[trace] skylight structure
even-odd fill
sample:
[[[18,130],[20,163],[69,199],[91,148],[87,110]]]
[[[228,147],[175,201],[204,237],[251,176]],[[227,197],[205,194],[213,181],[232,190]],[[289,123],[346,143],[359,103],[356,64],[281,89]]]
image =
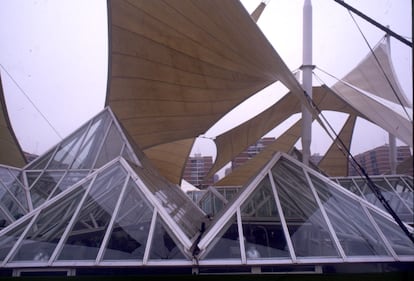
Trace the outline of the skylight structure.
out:
[[[2,194],[0,211],[3,221],[0,232],[0,270],[29,270],[35,268],[66,269],[70,272],[80,272],[85,269],[132,268],[136,270],[161,267],[195,273],[226,272],[231,268],[237,272],[261,272],[272,271],[283,266],[293,270],[306,266],[314,271],[328,265],[385,263],[397,266],[414,261],[414,246],[389,215],[369,202],[342,187],[286,154],[278,153],[253,177],[242,187],[216,189],[212,187],[199,200],[199,205],[206,208],[210,199],[216,202],[217,209],[209,210],[201,208],[176,186],[164,178],[137,147],[133,149],[110,109],[107,108],[60,143],[21,170],[5,166],[0,168],[0,179]]]
[[[380,191],[392,208],[402,220],[411,225],[414,225],[414,205],[413,178],[405,175],[382,175],[380,176],[371,176],[371,179],[376,186],[379,187]],[[358,177],[335,177],[331,179],[337,182],[342,186],[365,199],[369,202],[384,210],[385,209],[378,199],[369,188],[366,180]]]
[[[414,245],[393,220],[390,216],[375,206],[287,155],[278,153],[267,165],[220,213],[216,215],[217,221],[208,229],[198,245],[200,249],[200,264],[213,265],[224,258],[228,264],[270,265],[277,264],[301,264],[382,261],[413,261]]]

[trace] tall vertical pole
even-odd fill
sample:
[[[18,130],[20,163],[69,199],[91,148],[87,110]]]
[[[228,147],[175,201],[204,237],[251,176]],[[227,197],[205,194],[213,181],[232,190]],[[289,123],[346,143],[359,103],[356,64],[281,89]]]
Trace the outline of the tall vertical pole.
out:
[[[312,62],[312,7],[311,0],[305,0],[303,10],[303,55],[302,76],[303,82],[302,80],[303,87],[309,97],[312,98],[312,71],[313,67]],[[302,155],[303,159],[302,162],[307,165],[309,164],[309,159],[311,154],[310,149],[312,134],[312,116],[311,114],[305,105],[302,105],[302,138],[301,136],[302,144]]]
[[[391,174],[396,174],[397,172],[397,152],[396,137],[391,133],[389,133],[389,156],[390,170]],[[391,54],[390,37],[387,33],[386,37],[387,43],[387,49],[388,55],[391,59]]]

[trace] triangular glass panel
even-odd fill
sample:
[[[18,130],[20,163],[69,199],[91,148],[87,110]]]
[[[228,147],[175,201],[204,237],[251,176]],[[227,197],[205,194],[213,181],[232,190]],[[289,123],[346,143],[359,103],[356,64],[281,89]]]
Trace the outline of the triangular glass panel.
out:
[[[98,168],[107,163],[111,160],[120,155],[121,155],[121,151],[124,144],[118,129],[116,125],[112,122],[108,133],[105,139],[101,149],[94,168]]]
[[[84,126],[62,142],[59,147],[52,160],[48,165],[48,169],[66,169],[70,167],[75,160],[80,146],[84,137],[85,132],[87,128],[84,124]]]
[[[356,178],[358,179],[354,179],[355,183],[358,185],[359,189],[363,195],[364,198],[369,202],[379,207],[381,204],[375,195],[369,187],[366,180],[362,178]]]
[[[12,195],[9,192],[5,186],[1,183],[0,184],[0,229],[3,228],[21,217],[25,214],[27,213],[27,212],[17,199]]]
[[[16,226],[12,227],[7,230],[1,232],[0,237],[0,261],[3,261],[8,255],[8,254],[25,230],[33,217],[34,216],[29,216],[31,217],[27,217]]]
[[[285,218],[296,256],[301,258],[318,257],[340,257],[337,250],[331,233],[318,204],[311,190],[302,168],[282,157],[277,164],[272,168],[272,172],[279,198]]]
[[[245,239],[246,259],[269,258],[276,258],[281,257],[286,258],[290,258],[290,254],[287,245],[280,217],[276,204],[276,200],[273,193],[271,183],[267,175],[260,183],[254,191],[244,203],[241,207],[241,215],[243,228],[243,232]]]
[[[198,205],[204,212],[210,216],[214,216],[216,214],[225,206],[226,200],[227,199],[224,200],[221,198],[217,196],[217,194],[221,195],[215,188],[211,187],[210,186],[198,201],[196,201]],[[215,190],[215,192],[212,191]]]
[[[118,164],[111,167],[98,175],[81,208],[80,213],[66,240],[62,250],[58,258],[60,260],[95,260],[116,204],[118,200],[122,188],[126,180],[126,171]]]
[[[18,210],[6,205],[3,201],[3,203],[5,207],[16,219],[20,217],[24,214],[29,210],[28,205],[26,192],[27,192],[23,185],[19,180],[15,179],[13,181],[8,183],[4,185],[5,189],[7,189],[13,197],[23,209],[23,213],[21,212],[16,212],[16,213],[12,210]]]
[[[18,178],[21,173],[22,173],[22,169],[17,168],[9,166],[3,166],[3,164],[0,168],[0,170],[7,169],[12,178]],[[0,172],[0,179],[3,179],[3,175],[1,171]]]
[[[399,176],[395,177],[385,177],[395,191],[401,195],[402,194],[411,193],[412,195],[412,191],[409,183],[407,183],[407,179],[409,179],[409,177],[402,177]]]
[[[374,176],[370,178],[380,190],[382,194],[390,206],[399,217],[402,220],[408,223],[412,223],[414,219],[414,213],[413,209],[414,199],[412,190],[403,178],[400,176],[382,175],[384,176]],[[342,178],[334,178],[341,186],[374,204],[379,208],[386,211],[384,207],[368,187],[366,180],[360,179],[345,178],[341,177]],[[353,182],[355,181],[362,187],[366,195],[362,194]]]
[[[228,201],[229,201],[240,191],[240,187],[221,187],[223,188],[216,187],[215,189]]]
[[[133,168],[137,175],[142,179],[145,184],[145,186],[156,198],[165,210],[187,236],[190,239],[197,235],[203,222],[205,222],[205,213],[199,208],[195,204],[184,192],[161,176],[157,171],[153,169],[152,170],[149,164],[145,169],[137,166]]]
[[[135,155],[130,149],[127,145],[125,145],[122,153],[122,157],[129,162],[133,163],[138,166],[141,165],[136,159]]]
[[[26,175],[27,183],[28,187],[30,188],[41,174],[43,172],[37,171],[26,171]]]
[[[150,231],[151,222],[154,209],[149,203],[145,197],[138,188],[136,184],[130,179],[114,223],[113,229],[104,254],[103,260],[132,260],[143,259],[148,239],[148,235]]]
[[[20,171],[12,170],[6,167],[0,166],[0,182],[7,186],[13,183],[16,179],[16,178]]]
[[[383,216],[379,214],[371,209],[369,209],[370,213],[386,238],[397,255],[406,256],[406,255],[413,256],[414,254],[414,244],[395,222],[391,221]]]
[[[372,179],[374,183],[381,192],[382,195],[385,199],[390,205],[393,210],[398,213],[409,213],[410,211],[406,205],[402,204],[400,198],[385,179],[386,178],[380,177],[382,178],[376,178]],[[379,200],[375,200],[375,205],[385,211],[384,207]]]
[[[347,256],[385,256],[389,255],[385,246],[359,201],[334,187],[314,175],[310,175],[313,183],[338,238]]]
[[[240,241],[239,236],[238,226],[237,222],[236,215],[233,215],[223,227],[210,244],[206,250],[206,254],[203,254],[204,258],[202,259],[241,259]]]
[[[169,229],[159,215],[158,215],[156,219],[156,223],[153,235],[152,240],[150,251],[149,259],[156,260],[172,260],[170,259],[178,260],[187,259],[183,253],[184,248],[178,241],[175,236],[170,233]]]
[[[77,187],[68,194],[42,210],[31,226],[25,237],[13,255],[12,261],[20,261],[43,262],[48,261],[72,217],[86,189],[90,182],[86,182],[85,184]]]
[[[386,177],[387,182],[389,182],[393,189],[395,193],[394,197],[398,197],[399,200],[394,201],[397,202],[392,206],[394,210],[399,216],[403,220],[412,224],[414,220],[414,193],[406,182],[402,177]]]
[[[338,179],[333,179],[333,180],[346,189],[352,192],[361,197],[363,197],[363,195],[358,187],[351,178],[336,178]]]
[[[40,156],[34,160],[30,163],[28,165],[25,169],[28,170],[40,170],[45,169],[50,160],[50,159],[53,155],[55,151],[55,148],[54,148],[43,154],[45,155]]]
[[[89,174],[89,171],[71,171],[69,170],[64,176],[63,178],[52,192],[51,197],[51,198],[56,196],[62,192],[63,191],[70,187],[84,178]]]
[[[33,208],[35,208],[39,206],[48,199],[48,198],[56,186],[57,184],[64,174],[64,172],[60,172],[60,171],[53,172],[45,171],[31,188],[30,191]]]
[[[111,120],[109,112],[106,110],[92,120],[92,123],[82,141],[82,145],[78,153],[72,166],[72,169],[91,169],[94,162],[96,158],[104,138],[104,136],[112,119]]]

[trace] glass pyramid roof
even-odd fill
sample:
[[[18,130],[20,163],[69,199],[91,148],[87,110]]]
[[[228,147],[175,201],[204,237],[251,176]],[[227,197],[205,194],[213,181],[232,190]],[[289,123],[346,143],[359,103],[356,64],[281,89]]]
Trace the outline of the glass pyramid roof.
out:
[[[5,166],[0,166],[0,213],[3,222],[0,228],[0,268],[48,267],[179,266],[188,268],[230,265],[245,267],[276,265],[324,264],[350,262],[408,262],[414,260],[414,246],[389,215],[374,205],[285,154],[278,154],[244,187],[225,190],[212,187],[200,198],[199,206],[207,206],[209,200],[214,201],[217,209],[204,211],[176,186],[164,179],[139,150],[133,150],[111,110],[107,108],[67,138],[21,170]]]
[[[1,198],[0,209],[0,220],[2,227],[6,226],[42,204],[49,199],[57,195],[69,187],[78,182],[86,176],[115,158],[121,156],[135,164],[139,165],[139,161],[121,130],[111,110],[107,108],[65,139],[22,169],[16,169],[0,165],[0,194]]]
[[[189,257],[184,251],[184,245],[165,221],[155,198],[148,198],[134,179],[133,171],[124,159],[116,159],[48,201],[12,225],[2,230],[0,236],[0,258],[2,266],[9,267],[39,266],[46,264],[52,266],[65,266],[77,263],[84,265],[92,265],[109,263],[132,263],[137,265],[166,260],[188,261]]]
[[[4,166],[0,167],[2,197],[0,213],[10,219],[4,221],[0,235],[0,258],[3,267],[19,267],[43,265],[57,266],[79,264],[85,265],[126,264],[138,265],[156,263],[190,264],[192,240],[197,235],[206,215],[178,187],[165,180],[147,161],[142,153],[133,151],[111,111],[108,107],[101,113],[74,133],[23,169],[19,170]],[[16,209],[21,209],[20,216],[14,215]]]
[[[413,182],[413,178],[406,175],[383,175],[379,176],[372,176],[371,179],[380,190],[382,194],[393,210],[397,213],[401,220],[409,224],[414,225],[414,201]],[[364,179],[357,177],[337,177],[331,178],[342,186],[365,199],[369,202],[384,210],[384,207],[373,193]]]
[[[243,188],[238,195],[219,212],[199,243],[199,263],[207,265],[216,263],[220,260],[235,264],[287,264],[328,263],[382,261],[414,261],[414,245],[411,241],[390,216],[377,207],[285,154],[277,154],[255,179]],[[407,226],[412,233],[414,230]]]

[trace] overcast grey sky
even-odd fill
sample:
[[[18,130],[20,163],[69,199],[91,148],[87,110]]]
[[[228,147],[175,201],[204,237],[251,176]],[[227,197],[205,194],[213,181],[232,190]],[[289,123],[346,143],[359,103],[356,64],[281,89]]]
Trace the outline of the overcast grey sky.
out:
[[[6,100],[12,124],[24,150],[38,154],[42,153],[103,109],[106,88],[107,70],[107,41],[106,0],[0,0],[0,57],[1,71]],[[315,65],[340,79],[357,64],[369,51],[367,46],[347,11],[332,0],[312,0],[314,32],[313,59]],[[271,0],[257,24],[291,70],[295,70],[301,65],[302,55],[302,14],[303,0]],[[411,0],[348,0],[346,2],[401,35],[412,37]],[[412,49],[391,38],[391,47],[395,68],[401,84],[412,103]],[[358,129],[359,135],[353,140],[352,152],[358,153],[388,142],[388,135],[366,122],[359,122]],[[285,92],[275,84],[250,100],[248,113],[252,115],[269,106],[281,97]],[[356,16],[355,17],[372,47],[381,39],[384,33]],[[232,124],[240,123],[247,115],[244,107],[243,115],[235,114],[208,132],[205,137],[211,138],[227,129]],[[316,127],[311,151],[323,153],[328,147],[328,142]],[[215,153],[210,141],[200,140],[193,152]],[[249,13],[262,1],[259,0],[242,0]],[[332,120],[336,127],[344,121],[344,116],[336,116]],[[33,105],[37,107],[58,132],[58,135],[38,112]],[[336,82],[318,72],[328,85]],[[275,130],[271,133],[277,136],[279,131]]]

